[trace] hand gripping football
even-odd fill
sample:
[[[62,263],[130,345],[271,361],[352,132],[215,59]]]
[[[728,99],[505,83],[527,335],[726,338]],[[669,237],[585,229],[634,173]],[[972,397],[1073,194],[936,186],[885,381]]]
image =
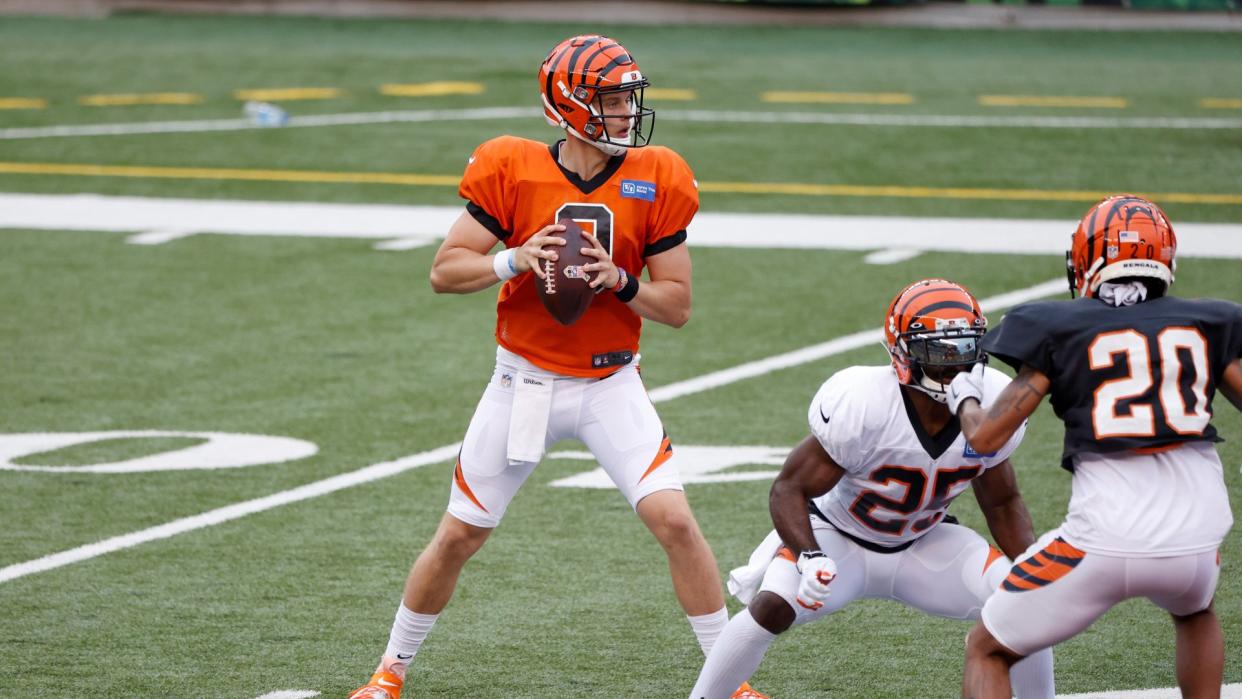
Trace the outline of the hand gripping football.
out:
[[[583,235],[583,229],[571,219],[563,218],[557,222],[566,228],[559,236],[566,240],[566,245],[555,248],[558,254],[557,261],[540,260],[545,279],[534,278],[539,297],[547,311],[562,325],[571,325],[583,315],[595,296],[594,290],[587,285],[591,280],[582,269],[584,265],[596,262],[595,258],[582,254],[580,249],[591,246]]]

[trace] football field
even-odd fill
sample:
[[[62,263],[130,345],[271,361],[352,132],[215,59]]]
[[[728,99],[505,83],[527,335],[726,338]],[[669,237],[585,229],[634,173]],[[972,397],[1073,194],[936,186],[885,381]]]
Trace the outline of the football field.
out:
[[[456,449],[493,365],[494,292],[437,297],[426,280],[439,237],[461,209],[454,185],[473,146],[498,133],[555,139],[535,108],[535,69],[553,43],[578,31],[601,30],[629,46],[654,85],[655,142],[676,148],[697,172],[703,211],[689,231],[695,269],[693,319],[681,330],[646,324],[642,373],[681,461],[688,495],[723,572],[742,563],[769,529],[767,486],[788,449],[806,434],[806,405],[823,379],[847,365],[885,363],[879,327],[890,297],[910,280],[941,275],[968,285],[995,324],[1015,302],[1065,295],[1062,251],[1077,218],[1105,192],[1143,192],[1165,206],[1183,242],[1174,294],[1242,300],[1242,43],[1232,34],[1030,32],[619,26],[135,16],[96,21],[0,19],[0,467],[0,697],[342,697],[366,678],[383,648],[407,569],[444,512]],[[684,697],[703,661],[672,593],[662,552],[579,444],[565,442],[539,466],[463,579],[413,668],[410,697]],[[863,602],[776,641],[753,683],[774,698],[955,696],[959,688],[966,623],[929,618],[889,602]],[[1059,695],[1173,687],[1172,624],[1147,603],[1127,602],[1055,652]],[[1058,467],[1062,428],[1044,405],[1013,461],[1038,532],[1059,525],[1069,496],[1069,476]],[[1242,539],[1226,539],[1216,606],[1226,634],[1226,684],[1242,683]],[[1242,495],[1242,417],[1222,399],[1215,420],[1232,501]],[[241,117],[246,100],[277,103],[292,116],[284,128],[258,128]],[[951,508],[962,522],[986,531],[969,495]]]

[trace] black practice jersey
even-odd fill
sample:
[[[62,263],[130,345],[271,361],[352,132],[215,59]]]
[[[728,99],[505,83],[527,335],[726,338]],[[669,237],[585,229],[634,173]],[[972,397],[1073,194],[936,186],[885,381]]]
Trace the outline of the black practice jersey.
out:
[[[997,328],[983,336],[982,349],[1017,369],[1026,364],[1044,373],[1051,380],[1050,399],[1055,413],[1065,424],[1065,440],[1062,466],[1072,469],[1071,456],[1081,453],[1102,453],[1159,447],[1192,440],[1219,441],[1209,420],[1217,382],[1230,362],[1242,356],[1242,305],[1220,300],[1161,297],[1130,306],[1114,307],[1095,298],[1029,303],[1011,309]]]

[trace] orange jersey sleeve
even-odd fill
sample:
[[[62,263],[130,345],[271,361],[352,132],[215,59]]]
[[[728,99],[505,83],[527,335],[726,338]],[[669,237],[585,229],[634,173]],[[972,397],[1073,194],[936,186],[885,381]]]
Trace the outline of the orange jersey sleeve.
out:
[[[699,208],[697,183],[687,163],[672,150],[661,148],[663,152],[661,160],[661,179],[665,184],[665,192],[658,192],[654,220],[649,228],[649,234],[644,251],[644,258],[668,250],[685,241],[687,227]]]
[[[513,181],[511,175],[513,159],[521,157],[521,139],[505,136],[484,142],[471,155],[459,186],[459,195],[467,201],[467,208],[471,215],[503,241],[511,235],[513,223],[512,217]]]
[[[644,147],[610,159],[604,170],[587,182],[557,164],[558,144],[551,147],[534,141],[506,136],[486,142],[474,152],[459,189],[470,213],[510,248],[520,246],[541,228],[569,217],[597,236],[619,266],[636,276],[642,272],[645,258],[672,248],[685,241],[685,229],[699,205],[692,172],[682,159],[667,148]],[[537,278],[532,274],[522,274],[502,284],[498,295],[496,337],[499,344],[541,367],[565,375],[591,377],[607,375],[638,353],[641,318],[608,291],[597,295],[586,312],[574,325],[560,326],[543,307],[536,291]]]

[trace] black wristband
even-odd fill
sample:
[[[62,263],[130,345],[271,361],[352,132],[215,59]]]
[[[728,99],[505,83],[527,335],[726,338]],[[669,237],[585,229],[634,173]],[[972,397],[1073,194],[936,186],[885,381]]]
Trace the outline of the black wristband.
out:
[[[627,279],[625,285],[619,290],[615,292],[616,297],[625,304],[634,299],[638,292],[639,286],[638,276],[627,273]]]

